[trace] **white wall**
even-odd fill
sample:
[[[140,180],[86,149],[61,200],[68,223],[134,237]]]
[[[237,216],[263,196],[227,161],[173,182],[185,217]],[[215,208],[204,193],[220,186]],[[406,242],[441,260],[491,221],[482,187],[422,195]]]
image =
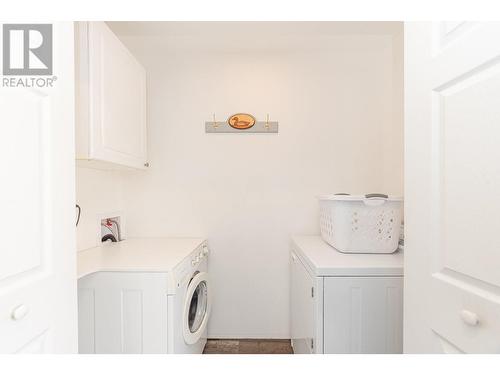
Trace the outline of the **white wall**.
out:
[[[106,171],[80,167],[76,167],[76,203],[81,206],[81,214],[80,221],[77,228],[77,250],[79,251],[94,247],[99,245],[100,225],[100,219],[101,215],[110,214],[122,211],[124,206],[123,202],[122,191],[123,182],[120,174],[125,172]]]
[[[389,111],[392,115],[392,121],[386,123],[384,135],[385,142],[384,147],[384,190],[403,195],[404,188],[403,186],[404,176],[404,79],[404,34],[402,30],[393,37],[393,59],[392,64],[393,68],[392,91],[392,100]]]
[[[145,38],[123,38],[146,67],[149,75],[149,148],[151,167],[147,173],[127,173],[124,177],[124,198],[129,236],[200,236],[208,238],[211,250],[210,271],[214,287],[213,311],[209,331],[210,337],[289,338],[289,241],[292,234],[318,234],[318,210],[316,196],[322,193],[346,192],[357,193],[385,191],[394,194],[402,193],[402,89],[401,69],[393,65],[402,59],[393,56],[392,36],[343,37],[329,38],[329,43],[312,48],[272,50],[219,50],[178,48],[179,43],[151,46]],[[262,120],[268,112],[280,125],[280,134],[204,134],[204,123],[215,111],[220,121],[239,111],[251,113]]]

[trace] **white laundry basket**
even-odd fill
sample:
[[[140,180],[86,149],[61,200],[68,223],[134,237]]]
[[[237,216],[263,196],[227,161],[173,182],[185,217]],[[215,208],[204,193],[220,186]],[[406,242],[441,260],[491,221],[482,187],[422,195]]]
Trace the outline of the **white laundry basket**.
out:
[[[362,196],[339,194],[339,195],[319,196],[320,212],[320,222],[321,236],[326,242],[339,251],[347,253],[391,253],[397,250],[400,232],[402,213],[402,198],[395,198],[382,194],[369,194]]]

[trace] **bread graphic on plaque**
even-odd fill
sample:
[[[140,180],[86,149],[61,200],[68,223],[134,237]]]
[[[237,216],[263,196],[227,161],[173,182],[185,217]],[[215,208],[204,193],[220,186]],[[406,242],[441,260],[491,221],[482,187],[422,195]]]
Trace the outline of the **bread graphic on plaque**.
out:
[[[229,117],[228,122],[228,123],[232,128],[241,130],[248,129],[255,125],[256,121],[254,117],[252,115],[243,113],[238,113]]]

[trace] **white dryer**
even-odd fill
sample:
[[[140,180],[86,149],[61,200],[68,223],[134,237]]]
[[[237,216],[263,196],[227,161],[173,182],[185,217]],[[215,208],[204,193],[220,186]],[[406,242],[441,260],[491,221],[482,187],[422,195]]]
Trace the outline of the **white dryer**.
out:
[[[292,238],[290,303],[291,313],[291,338],[294,353],[322,353],[326,354],[369,353],[401,353],[403,334],[403,254],[399,252],[388,254],[348,254],[337,251],[317,236],[296,236]]]
[[[208,275],[208,260],[209,250],[206,241],[199,239],[157,239],[131,239],[82,252],[79,256],[79,264],[85,265],[79,269],[78,293],[79,313],[79,353],[202,353],[207,339],[207,328],[211,305],[211,287]]]

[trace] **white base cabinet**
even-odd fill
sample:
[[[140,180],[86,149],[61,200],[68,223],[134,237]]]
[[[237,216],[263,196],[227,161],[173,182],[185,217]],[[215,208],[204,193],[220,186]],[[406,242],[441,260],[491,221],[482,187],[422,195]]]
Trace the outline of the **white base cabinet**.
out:
[[[402,353],[403,325],[403,276],[316,276],[311,268],[303,262],[297,252],[291,251],[291,336],[294,353],[300,354],[323,353],[327,354],[346,353]],[[359,256],[357,253],[348,256]]]
[[[403,309],[403,277],[325,277],[323,303],[324,324],[323,353],[402,353],[403,325],[402,315]]]
[[[146,72],[142,66],[104,22],[76,22],[76,110],[76,157],[80,165],[109,169],[124,167],[143,169],[147,167],[146,96]]]
[[[128,354],[151,353],[168,353],[167,315],[168,299],[167,291],[168,279],[166,273],[116,272],[98,272],[81,278],[78,283],[79,353],[83,354],[98,353],[113,353]]]

